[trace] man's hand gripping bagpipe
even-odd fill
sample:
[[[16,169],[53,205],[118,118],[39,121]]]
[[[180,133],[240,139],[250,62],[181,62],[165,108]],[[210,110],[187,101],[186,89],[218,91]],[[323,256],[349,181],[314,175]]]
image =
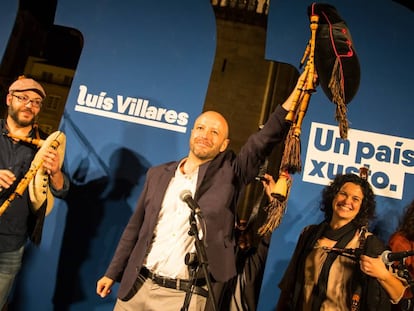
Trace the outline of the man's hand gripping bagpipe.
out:
[[[49,181],[54,185],[53,179],[60,174],[62,174],[61,169],[63,163],[65,151],[66,137],[64,133],[59,131],[56,131],[49,135],[46,140],[22,137],[9,134],[10,137],[17,141],[23,141],[38,146],[39,149],[31,163],[30,168],[19,182],[15,189],[3,203],[0,207],[0,217],[6,211],[14,200],[22,196],[25,190],[29,187],[29,193],[33,204],[35,204],[33,198],[37,196],[44,196],[44,200],[48,191]],[[2,169],[4,170],[0,170],[0,189],[2,190],[10,188],[15,181],[15,176],[11,171]],[[36,206],[34,208],[36,209],[40,206]],[[36,204],[42,204],[42,202]]]

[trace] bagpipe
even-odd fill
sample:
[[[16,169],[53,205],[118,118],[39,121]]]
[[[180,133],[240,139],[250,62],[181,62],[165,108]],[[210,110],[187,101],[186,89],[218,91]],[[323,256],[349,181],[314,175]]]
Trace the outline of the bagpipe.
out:
[[[49,176],[46,171],[42,169],[43,162],[44,162],[43,158],[48,148],[52,148],[58,151],[60,163],[59,164],[62,168],[65,153],[66,137],[64,133],[59,131],[56,131],[49,135],[46,140],[24,137],[8,134],[8,136],[18,141],[22,141],[36,146],[39,148],[34,157],[28,170],[20,181],[15,189],[0,207],[0,216],[4,213],[14,200],[22,196],[25,190],[28,188],[32,208],[35,213],[47,200],[46,215],[53,209],[54,199],[49,187]]]
[[[310,99],[319,84],[330,101],[336,105],[335,118],[339,126],[340,137],[346,140],[348,131],[347,106],[358,91],[360,80],[360,64],[353,43],[351,35],[346,23],[341,17],[333,5],[322,3],[312,3],[307,10],[310,23],[310,29],[311,35],[300,63],[300,68],[304,69],[300,75],[293,93],[293,104],[285,119],[291,124],[285,143],[279,171],[279,176],[271,194],[275,198],[266,209],[268,215],[266,221],[259,230],[259,234],[263,235],[274,230],[279,225],[286,210],[286,205],[292,183],[291,175],[300,172],[302,168],[300,155],[301,151],[300,137],[302,124],[307,111]]]

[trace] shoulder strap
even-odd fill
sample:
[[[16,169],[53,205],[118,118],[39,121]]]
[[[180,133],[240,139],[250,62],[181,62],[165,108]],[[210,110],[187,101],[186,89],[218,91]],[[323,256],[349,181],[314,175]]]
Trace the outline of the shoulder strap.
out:
[[[321,270],[317,285],[314,288],[314,298],[312,302],[312,311],[319,311],[322,304],[326,297],[326,290],[329,273],[331,267],[335,259],[337,258],[338,254],[334,252],[329,252]],[[343,248],[351,241],[355,234],[356,228],[347,232],[334,246],[336,248]]]
[[[365,278],[365,274],[361,272],[359,265],[355,265],[355,279],[356,281],[354,282],[352,300],[351,307],[351,311],[358,311],[360,308],[360,300],[362,292],[362,282],[363,284]],[[366,226],[362,226],[359,237],[359,247],[360,251],[365,249],[366,235],[367,231],[368,231]]]

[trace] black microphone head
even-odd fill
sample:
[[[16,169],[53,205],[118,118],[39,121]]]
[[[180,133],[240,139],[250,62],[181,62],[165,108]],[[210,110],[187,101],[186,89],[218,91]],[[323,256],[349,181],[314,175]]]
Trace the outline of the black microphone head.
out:
[[[192,198],[192,194],[190,190],[186,189],[188,190],[183,190],[180,194],[180,199],[185,202],[190,198]]]

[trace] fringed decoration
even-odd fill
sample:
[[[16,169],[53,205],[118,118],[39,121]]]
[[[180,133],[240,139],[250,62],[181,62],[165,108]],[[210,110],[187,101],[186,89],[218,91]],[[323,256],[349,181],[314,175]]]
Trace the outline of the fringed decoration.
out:
[[[287,204],[286,205],[286,201],[284,202],[279,202],[276,198],[269,203],[269,204],[264,210],[268,213],[266,221],[258,230],[258,235],[263,236],[271,232],[278,227],[285,213]]]
[[[336,119],[339,123],[339,125],[340,137],[343,139],[347,139],[347,135],[349,127],[349,124],[346,115],[347,110],[346,105],[342,103],[338,103],[337,105],[336,112]]]
[[[292,180],[290,176],[287,172],[282,172],[276,184],[280,182],[280,178],[283,181],[286,193],[281,195],[272,193],[272,195],[274,198],[264,209],[267,213],[267,218],[265,222],[258,230],[258,235],[263,236],[272,232],[279,226],[286,211],[287,205],[287,199],[289,195],[292,183]]]
[[[300,137],[295,134],[296,130],[297,130],[295,125],[292,125],[286,138],[284,152],[282,157],[280,166],[282,170],[285,170],[292,174],[299,172],[301,172],[302,168],[301,159],[301,144]]]
[[[41,206],[35,213],[35,221],[34,225],[33,230],[30,236],[30,240],[37,246],[41,244],[40,243],[42,238],[43,227],[46,213],[47,204],[47,200],[45,200],[43,204]]]
[[[348,128],[349,126],[347,118],[347,108],[345,102],[344,82],[344,78],[342,72],[341,64],[338,58],[336,58],[334,66],[332,72],[331,78],[328,86],[332,94],[332,101],[337,105],[336,112],[336,119],[339,123],[340,138],[347,139]]]

